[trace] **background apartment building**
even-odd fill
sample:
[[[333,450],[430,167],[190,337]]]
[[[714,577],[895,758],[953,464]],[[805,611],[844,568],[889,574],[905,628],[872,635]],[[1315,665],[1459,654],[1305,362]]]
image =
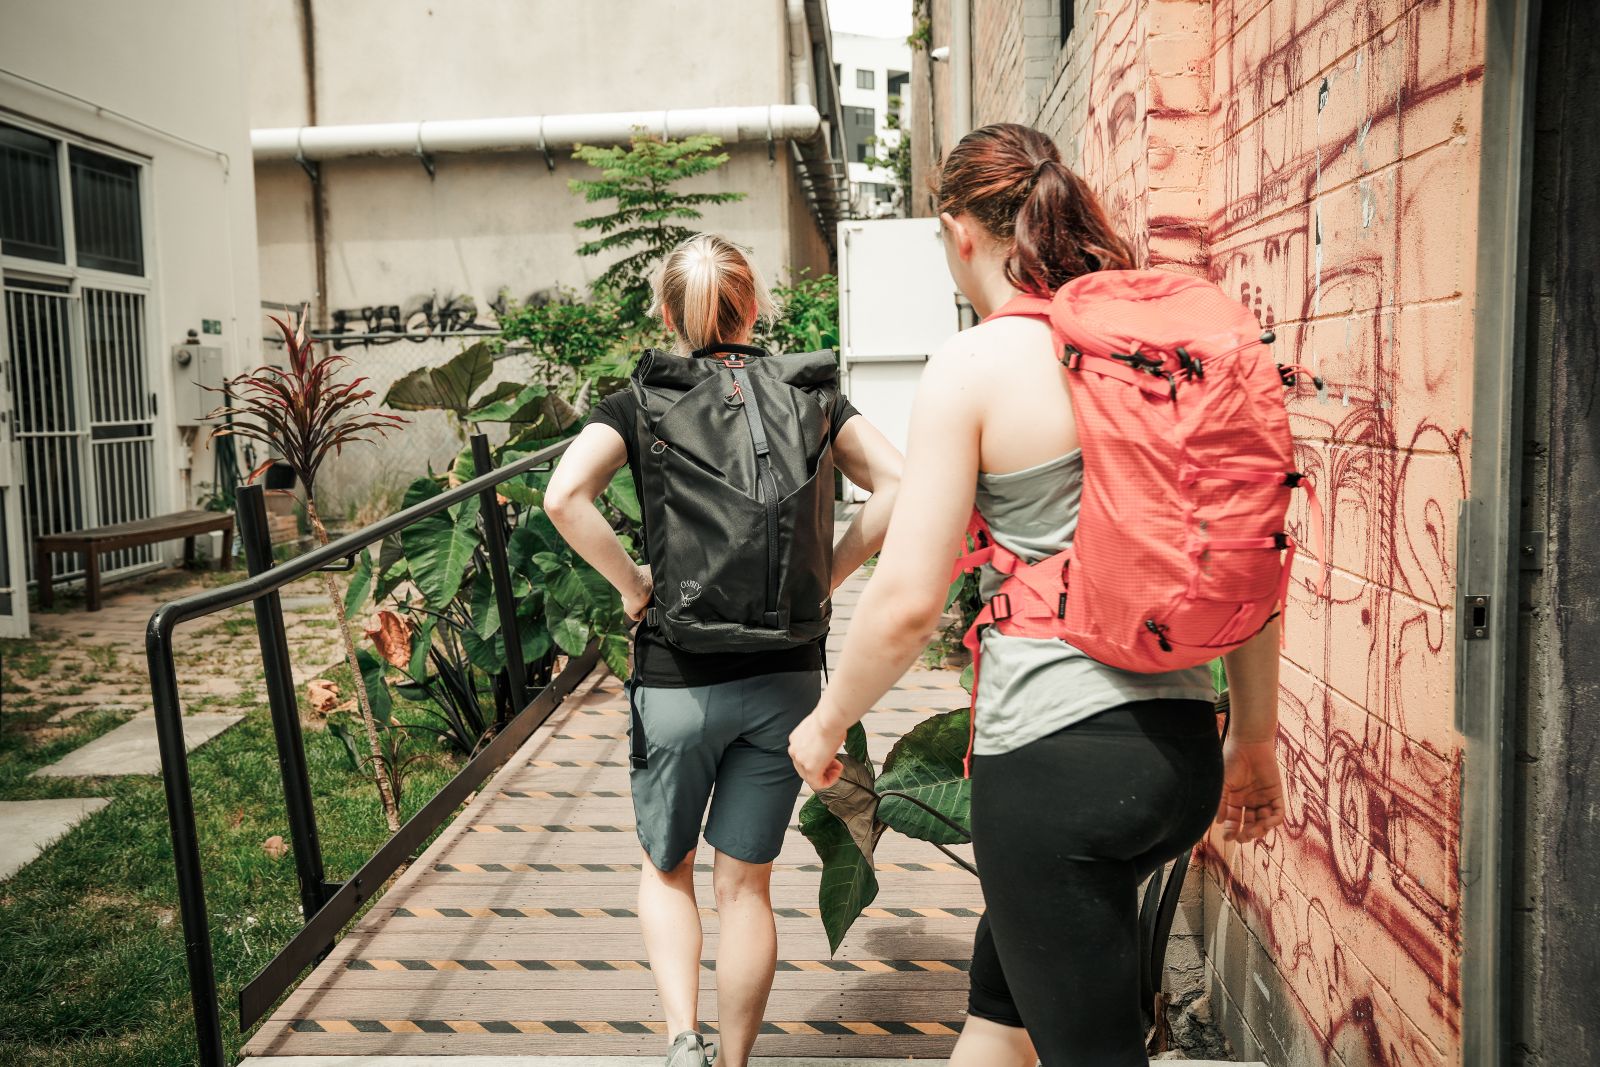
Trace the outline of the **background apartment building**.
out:
[[[665,135],[718,134],[730,162],[685,188],[748,194],[740,203],[708,206],[702,224],[750,248],[769,280],[832,269],[835,224],[849,206],[825,0],[765,0],[710,9],[695,0],[625,1],[490,0],[465,6],[414,1],[336,3],[301,0],[249,0],[250,121],[253,128],[263,299],[270,305],[312,304],[316,321],[379,391],[412,369],[442,363],[477,335],[495,331],[495,302],[566,289],[581,291],[610,261],[576,255],[587,235],[575,221],[610,209],[570,192],[568,181],[596,173],[571,159],[574,143],[625,144],[635,126]],[[327,490],[338,505],[353,505],[453,456],[461,444],[443,414],[423,412],[383,450],[353,449],[329,468]]]
[[[903,214],[904,192],[892,168],[867,162],[886,159],[904,134],[901,122],[909,123],[911,47],[902,36],[883,36],[838,32],[833,35],[835,70],[840,89],[845,147],[847,154],[852,216],[858,218],[890,217]]]
[[[913,212],[930,213],[924,175],[967,128],[1013,120],[1044,128],[1095,188],[1147,263],[1209,276],[1276,331],[1279,359],[1316,369],[1328,388],[1291,400],[1299,464],[1320,486],[1331,548],[1331,596],[1310,594],[1320,562],[1299,556],[1286,621],[1279,739],[1290,791],[1287,824],[1260,848],[1205,843],[1203,891],[1172,958],[1199,958],[1195,976],[1241,1055],[1279,1065],[1593,1062],[1600,1054],[1594,998],[1600,828],[1585,797],[1600,770],[1594,736],[1600,618],[1587,551],[1596,521],[1591,490],[1577,487],[1596,467],[1594,384],[1597,111],[1584,88],[1597,62],[1580,44],[1600,30],[1594,5],[1559,0],[917,0],[930,37],[912,64],[915,106]],[[1313,517],[1299,504],[1290,529],[1303,535]],[[946,47],[951,61],[930,63],[928,50]]]

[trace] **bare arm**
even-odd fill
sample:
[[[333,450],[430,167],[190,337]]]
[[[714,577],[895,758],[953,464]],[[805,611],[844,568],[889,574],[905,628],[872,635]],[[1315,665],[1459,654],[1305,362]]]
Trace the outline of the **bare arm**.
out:
[[[928,365],[913,406],[905,471],[879,563],[861,599],[837,671],[816,710],[791,734],[791,753],[804,778],[815,788],[827,787],[838,775],[835,757],[848,727],[859,721],[918,658],[942,610],[953,562],[974,503],[980,439],[980,367],[966,340],[953,339]]]
[[[612,427],[593,423],[581,431],[561,459],[545,492],[544,508],[553,525],[574,550],[620,592],[629,618],[641,618],[652,594],[649,573],[634,562],[594,503],[626,460],[626,444]]]
[[[1224,840],[1252,841],[1261,838],[1283,821],[1284,798],[1276,751],[1280,632],[1281,620],[1274,620],[1259,634],[1224,657],[1230,704],[1230,727],[1224,746],[1224,785],[1215,822],[1222,825]]]
[[[863,417],[856,416],[846,422],[835,438],[834,449],[838,466],[851,481],[872,494],[855,515],[835,546],[831,589],[835,589],[882,546],[898,493],[903,463],[900,453],[879,430]]]

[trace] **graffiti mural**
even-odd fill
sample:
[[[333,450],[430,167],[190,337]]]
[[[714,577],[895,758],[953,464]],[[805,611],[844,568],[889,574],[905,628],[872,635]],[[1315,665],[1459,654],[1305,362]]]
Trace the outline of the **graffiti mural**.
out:
[[[1263,844],[1244,849],[1209,840],[1201,848],[1205,870],[1269,956],[1281,995],[1246,1020],[1287,1062],[1393,1066],[1458,1064],[1461,1035],[1459,837],[1462,746],[1453,721],[1455,519],[1468,485],[1473,279],[1484,0],[1232,0],[1151,4],[1114,0],[1079,8],[1081,61],[1064,64],[1062,79],[1085,78],[1082,88],[1058,87],[1051,99],[1082,100],[1076,111],[1051,112],[1055,135],[1077,149],[1078,165],[1147,262],[1203,271],[1276,330],[1281,361],[1313,367],[1328,384],[1291,402],[1299,464],[1314,477],[1324,503],[1331,596],[1319,601],[1310,591],[1324,562],[1300,557],[1286,623],[1280,739],[1289,795],[1287,824]],[[1299,503],[1291,527],[1304,544],[1309,511]],[[1227,989],[1242,1004],[1255,991]]]
[[[1459,1059],[1460,1010],[1458,857],[1461,747],[1453,724],[1452,642],[1456,513],[1467,487],[1472,219],[1478,155],[1470,131],[1477,118],[1482,46],[1476,2],[1423,0],[1396,17],[1395,4],[1363,0],[1254,4],[1216,4],[1218,148],[1213,158],[1210,261],[1211,277],[1255,307],[1292,358],[1319,371],[1328,388],[1292,404],[1300,464],[1321,488],[1331,553],[1331,597],[1318,602],[1309,591],[1320,562],[1304,561],[1288,616],[1280,736],[1290,796],[1286,827],[1254,851],[1207,846],[1208,867],[1271,954],[1326,1060],[1391,1065],[1452,1063]]]

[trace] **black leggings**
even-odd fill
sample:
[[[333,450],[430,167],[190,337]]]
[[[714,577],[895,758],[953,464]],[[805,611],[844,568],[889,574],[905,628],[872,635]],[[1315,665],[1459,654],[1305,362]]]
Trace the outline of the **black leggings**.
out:
[[[1004,754],[973,759],[972,834],[987,909],[977,931],[970,977],[969,1014],[1005,1025],[1025,1026],[1045,1067],[1143,1067],[1147,1064],[1139,998],[1138,887],[1154,870],[1194,846],[1216,813],[1222,782],[1220,744],[1213,708],[1201,700],[1154,700],[1120,706]]]

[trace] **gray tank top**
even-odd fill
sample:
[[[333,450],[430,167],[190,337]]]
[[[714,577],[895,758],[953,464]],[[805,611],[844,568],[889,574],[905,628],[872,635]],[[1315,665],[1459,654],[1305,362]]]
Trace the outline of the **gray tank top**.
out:
[[[991,627],[983,635],[981,672],[976,703],[975,755],[995,755],[1007,752],[1099,713],[1129,702],[1167,698],[1212,701],[1214,691],[1207,666],[1157,674],[1134,673],[1106,666],[1059,640],[1006,636]],[[1031,563],[1069,547],[1077,524],[1082,486],[1082,455],[1077,450],[1033,467],[1006,474],[979,473],[976,506],[988,522],[995,541]],[[988,567],[980,571],[980,587],[985,598],[996,592],[1004,577]]]

